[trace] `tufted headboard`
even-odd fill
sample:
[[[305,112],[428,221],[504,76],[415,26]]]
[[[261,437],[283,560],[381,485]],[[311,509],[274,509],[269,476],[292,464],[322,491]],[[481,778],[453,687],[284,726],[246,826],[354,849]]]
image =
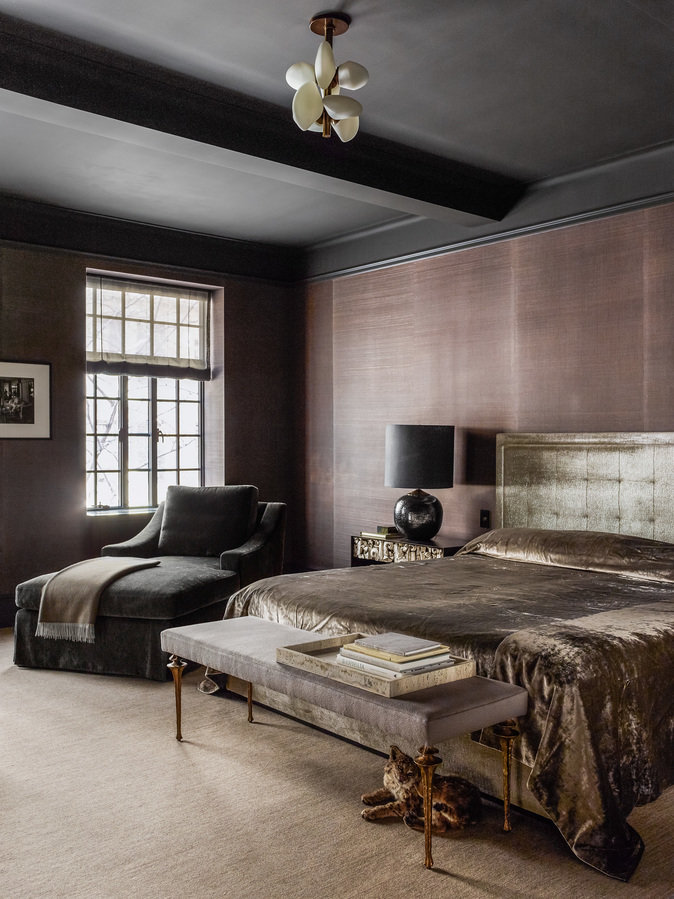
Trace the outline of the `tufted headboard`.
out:
[[[497,435],[496,484],[496,511],[495,522],[497,527],[533,527],[557,529],[583,529],[635,535],[674,543],[674,433],[559,433],[553,434],[517,433]]]

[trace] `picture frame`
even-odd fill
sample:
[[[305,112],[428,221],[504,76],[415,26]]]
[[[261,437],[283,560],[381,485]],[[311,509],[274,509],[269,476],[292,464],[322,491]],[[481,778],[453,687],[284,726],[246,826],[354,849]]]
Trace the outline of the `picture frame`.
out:
[[[0,361],[0,439],[51,439],[51,364],[41,363],[10,361]]]

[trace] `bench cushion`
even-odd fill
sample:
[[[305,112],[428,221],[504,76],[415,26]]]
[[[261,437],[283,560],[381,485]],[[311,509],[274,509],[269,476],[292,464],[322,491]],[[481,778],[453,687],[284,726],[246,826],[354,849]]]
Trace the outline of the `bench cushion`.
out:
[[[161,633],[161,649],[183,658],[302,700],[375,727],[384,732],[396,734],[420,745],[431,744],[523,715],[527,709],[527,692],[519,686],[480,677],[472,677],[389,699],[318,675],[279,664],[276,660],[276,648],[318,638],[317,634],[257,618],[244,617],[167,629]]]
[[[98,610],[99,617],[113,617],[135,619],[171,620],[190,613],[227,597],[239,587],[239,577],[235,572],[219,569],[217,560],[194,559],[195,564],[185,564],[184,560],[175,561],[170,558],[162,558],[158,566],[126,574],[107,587],[101,595]],[[45,574],[19,584],[16,589],[16,607],[37,611],[40,605],[41,591],[50,574]]]

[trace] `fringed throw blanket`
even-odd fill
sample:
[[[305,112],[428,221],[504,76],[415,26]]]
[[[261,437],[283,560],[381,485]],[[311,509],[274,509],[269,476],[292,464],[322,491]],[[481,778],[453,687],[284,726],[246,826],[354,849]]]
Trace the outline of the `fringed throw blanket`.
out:
[[[100,596],[109,584],[126,574],[141,569],[158,565],[160,560],[123,557],[99,557],[78,562],[55,573],[45,584],[42,591],[36,636],[41,637],[95,643],[95,622]]]

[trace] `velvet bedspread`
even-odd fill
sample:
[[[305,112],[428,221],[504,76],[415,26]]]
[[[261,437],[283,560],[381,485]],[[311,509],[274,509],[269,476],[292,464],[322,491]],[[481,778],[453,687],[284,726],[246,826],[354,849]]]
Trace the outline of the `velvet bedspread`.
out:
[[[639,539],[577,532],[536,532],[514,529],[494,532],[467,545],[457,556],[440,560],[322,571],[264,579],[232,595],[224,617],[251,615],[330,635],[354,631],[366,633],[394,630],[447,642],[455,654],[476,658],[477,674],[520,684],[530,692],[529,714],[520,721],[522,735],[515,753],[533,769],[527,784],[579,859],[610,876],[627,881],[644,851],[642,840],[626,821],[633,807],[652,801],[674,781],[674,546]]]

